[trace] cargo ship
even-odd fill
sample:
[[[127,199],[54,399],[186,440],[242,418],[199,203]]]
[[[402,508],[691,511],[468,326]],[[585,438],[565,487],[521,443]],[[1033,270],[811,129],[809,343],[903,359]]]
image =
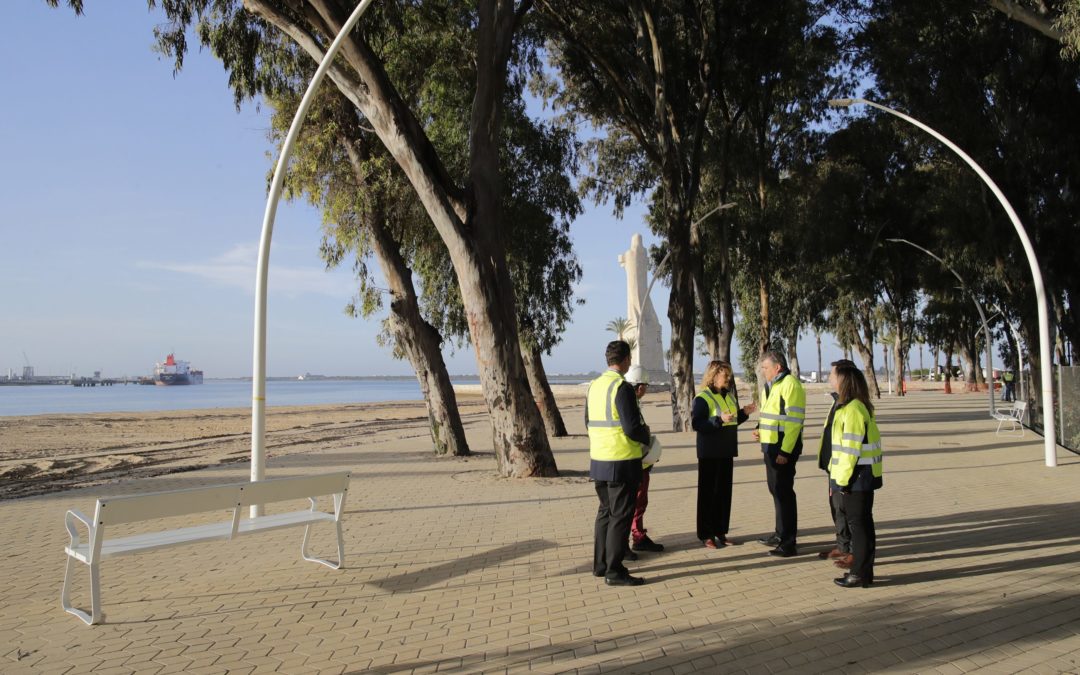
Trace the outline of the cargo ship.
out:
[[[203,384],[203,371],[191,369],[189,362],[176,360],[173,354],[168,354],[165,362],[155,364],[154,375],[154,384],[162,386]]]

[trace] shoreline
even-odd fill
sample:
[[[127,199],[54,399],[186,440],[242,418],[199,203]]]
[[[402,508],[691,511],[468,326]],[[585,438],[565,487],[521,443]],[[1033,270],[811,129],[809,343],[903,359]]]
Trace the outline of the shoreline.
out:
[[[72,489],[245,462],[250,460],[251,408],[244,407],[127,412],[61,413],[0,417],[0,501]],[[427,450],[410,452],[417,460],[438,459],[431,451],[429,420],[423,400],[393,400],[389,401],[268,406],[266,446],[269,464],[287,455],[318,453],[333,450],[361,450],[368,446],[385,444],[420,445]],[[487,408],[477,385],[455,385],[459,411],[466,431],[480,447],[490,446]],[[586,388],[581,385],[552,385],[564,419],[580,414]],[[644,401],[650,407],[671,405],[669,392],[649,392]],[[826,384],[806,385],[809,396],[825,396]],[[925,391],[932,387],[913,387],[910,391]],[[986,392],[970,392],[983,397]]]

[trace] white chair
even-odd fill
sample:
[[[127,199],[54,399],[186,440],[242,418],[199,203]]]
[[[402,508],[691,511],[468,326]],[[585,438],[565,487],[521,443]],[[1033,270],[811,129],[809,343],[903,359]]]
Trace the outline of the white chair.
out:
[[[1025,432],[1024,422],[1027,406],[1027,402],[1015,402],[1012,408],[1002,409],[993,413],[992,418],[998,421],[998,425],[996,435],[1003,435],[1002,427],[1005,423],[1009,423],[1009,428],[1003,433],[1010,436],[1023,437]]]

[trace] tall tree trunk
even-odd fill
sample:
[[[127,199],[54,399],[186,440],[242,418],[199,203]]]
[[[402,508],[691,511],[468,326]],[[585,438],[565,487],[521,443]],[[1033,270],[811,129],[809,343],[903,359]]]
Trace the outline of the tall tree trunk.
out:
[[[875,370],[873,350],[875,334],[870,305],[864,303],[854,306],[854,315],[857,322],[856,329],[852,332],[855,339],[855,346],[858,351],[863,364],[863,369],[872,397],[881,398],[881,392]]]
[[[690,417],[695,391],[695,384],[693,376],[694,322],[695,307],[692,278],[689,269],[690,252],[684,242],[688,240],[688,235],[679,233],[680,229],[688,228],[687,217],[684,212],[675,218],[670,227],[668,239],[672,258],[670,265],[672,272],[672,283],[669,297],[668,316],[671,326],[671,372],[673,383],[671,395],[672,405],[672,423],[674,431],[690,431]]]
[[[557,476],[557,469],[538,409],[531,395],[519,346],[513,292],[502,242],[501,185],[498,159],[502,96],[517,18],[512,0],[482,0],[478,3],[476,87],[470,117],[470,150],[468,183],[464,190],[452,181],[437,152],[414,115],[390,81],[383,65],[361,33],[355,32],[342,44],[342,56],[352,70],[335,64],[327,74],[343,94],[353,102],[406,175],[448,249],[461,292],[484,395],[489,412],[499,473],[507,477]],[[308,23],[296,24],[296,14],[286,14],[264,0],[244,0],[245,8],[279,28],[317,61],[322,60],[322,44],[315,36],[320,32],[337,34],[346,17],[339,3],[304,2]]]
[[[531,391],[544,421],[548,435],[552,437],[566,437],[568,433],[547,378],[542,361],[542,352],[539,347],[522,345],[522,353]]]
[[[896,391],[898,395],[902,396],[906,395],[906,390],[904,382],[905,367],[905,357],[903,353],[903,340],[901,331],[898,325],[894,338],[894,359],[896,372],[895,377]]]
[[[977,356],[974,347],[969,340],[959,340],[955,346],[963,365],[965,376],[965,387],[966,391],[973,392],[978,390],[977,379],[976,381]]]
[[[817,351],[817,377],[819,382],[824,381],[822,369],[823,367],[822,363],[821,344],[821,335],[819,330],[815,330],[815,334]]]
[[[735,326],[734,319],[734,309],[733,294],[731,288],[730,272],[725,271],[723,282],[723,293],[719,301],[722,317],[721,331],[717,359],[731,363],[731,347],[734,335]]]
[[[944,366],[945,372],[945,383],[944,390],[947,395],[952,393],[951,383],[953,371],[952,361],[953,353],[953,348],[948,345],[945,349],[945,362]]]
[[[799,331],[797,330],[788,338],[788,359],[790,372],[798,379],[801,375],[800,365],[797,351],[797,346]]]

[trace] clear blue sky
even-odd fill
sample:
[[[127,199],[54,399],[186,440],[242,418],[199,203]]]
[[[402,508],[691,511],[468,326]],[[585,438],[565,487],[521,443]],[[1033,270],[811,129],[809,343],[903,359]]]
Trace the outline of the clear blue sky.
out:
[[[42,0],[3,3],[0,14],[7,33],[0,45],[0,87],[5,93],[0,119],[0,141],[8,156],[0,167],[0,287],[0,374],[23,368],[23,351],[39,375],[102,372],[108,376],[147,374],[171,350],[214,378],[251,375],[254,267],[270,163],[267,112],[248,105],[237,114],[221,63],[196,47],[175,79],[170,62],[152,51],[152,29],[164,18],[141,3],[92,0],[81,18],[66,8],[49,9]],[[268,368],[270,376],[291,376],[306,372],[325,374],[411,374],[411,369],[375,343],[380,320],[350,319],[342,313],[354,286],[348,269],[326,272],[318,254],[321,216],[307,205],[281,203],[275,228],[270,269]],[[587,302],[546,364],[550,374],[582,372],[602,368],[607,321],[626,314],[625,275],[616,258],[637,231],[652,243],[639,206],[628,211],[620,222],[603,206],[591,209],[573,224],[572,235],[585,275],[578,292]],[[447,356],[451,374],[476,373],[472,348]],[[666,289],[658,283],[652,294],[667,344]],[[804,370],[816,368],[816,354],[809,338],[800,349]],[[830,337],[822,355],[826,362],[840,356]]]

